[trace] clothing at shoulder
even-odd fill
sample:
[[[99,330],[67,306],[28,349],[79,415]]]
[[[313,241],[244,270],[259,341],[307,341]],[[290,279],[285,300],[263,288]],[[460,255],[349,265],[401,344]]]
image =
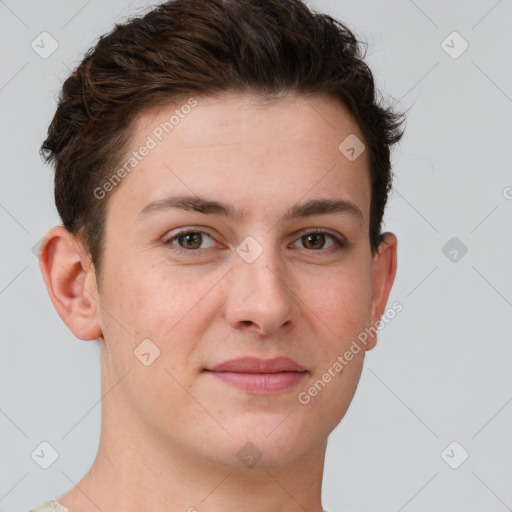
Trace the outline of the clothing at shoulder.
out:
[[[68,512],[70,511],[66,508],[60,505],[56,500],[52,499],[52,500],[47,501],[34,508],[27,512]]]

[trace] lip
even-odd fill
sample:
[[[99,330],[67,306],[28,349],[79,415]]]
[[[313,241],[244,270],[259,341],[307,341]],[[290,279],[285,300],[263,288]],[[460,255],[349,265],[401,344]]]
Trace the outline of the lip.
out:
[[[243,357],[226,361],[208,369],[209,371],[222,372],[253,373],[268,374],[282,372],[300,372],[305,371],[305,368],[295,361],[286,357],[278,357],[266,360],[254,357]]]
[[[266,360],[252,357],[246,357],[227,361],[205,370],[215,377],[230,385],[246,391],[258,394],[273,394],[285,391],[295,386],[308,374],[307,370],[295,361],[286,357],[278,357]]]

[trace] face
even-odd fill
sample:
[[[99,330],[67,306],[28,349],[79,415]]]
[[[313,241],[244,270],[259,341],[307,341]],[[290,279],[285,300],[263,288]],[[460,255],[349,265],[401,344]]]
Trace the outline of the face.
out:
[[[206,460],[229,465],[241,464],[237,452],[256,456],[260,465],[294,463],[320,447],[345,414],[358,384],[367,344],[339,369],[336,365],[364,329],[375,321],[374,266],[369,241],[370,183],[366,151],[351,161],[337,147],[351,133],[363,141],[361,132],[344,107],[328,97],[288,96],[272,104],[260,105],[254,96],[233,96],[200,98],[192,109],[181,109],[179,120],[168,133],[159,129],[181,105],[175,105],[143,115],[136,124],[130,152],[151,146],[108,198],[102,284],[97,315],[102,334],[102,371],[112,385],[118,382],[114,414],[123,415],[126,424],[177,452],[196,454]]]

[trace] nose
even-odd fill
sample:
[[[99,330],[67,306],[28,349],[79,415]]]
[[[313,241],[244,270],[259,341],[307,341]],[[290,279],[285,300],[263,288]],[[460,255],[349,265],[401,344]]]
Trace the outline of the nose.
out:
[[[228,323],[235,329],[255,332],[261,335],[269,335],[283,328],[289,328],[296,323],[297,315],[299,314],[298,299],[294,293],[291,280],[282,269],[283,265],[278,261],[278,257],[272,249],[266,248],[256,260],[250,263],[237,256],[235,267],[229,274],[230,280],[225,307],[225,313]]]

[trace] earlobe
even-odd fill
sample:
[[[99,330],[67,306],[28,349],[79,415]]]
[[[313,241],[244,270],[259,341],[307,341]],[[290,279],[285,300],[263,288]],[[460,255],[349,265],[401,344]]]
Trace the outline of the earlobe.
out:
[[[80,241],[66,229],[62,226],[55,226],[44,237],[39,250],[39,262],[44,281],[51,300],[58,314],[77,338],[84,340],[91,340],[99,338],[102,334],[98,316],[98,296],[94,268]]]
[[[370,326],[372,334],[368,339],[367,350],[370,350],[376,346],[377,340],[377,335],[376,330],[379,324],[379,321],[384,313],[390,292],[395,278],[397,266],[397,238],[393,233],[387,232],[383,234],[383,240],[380,245],[378,251],[374,256],[373,261],[373,289],[371,315],[371,324]]]

